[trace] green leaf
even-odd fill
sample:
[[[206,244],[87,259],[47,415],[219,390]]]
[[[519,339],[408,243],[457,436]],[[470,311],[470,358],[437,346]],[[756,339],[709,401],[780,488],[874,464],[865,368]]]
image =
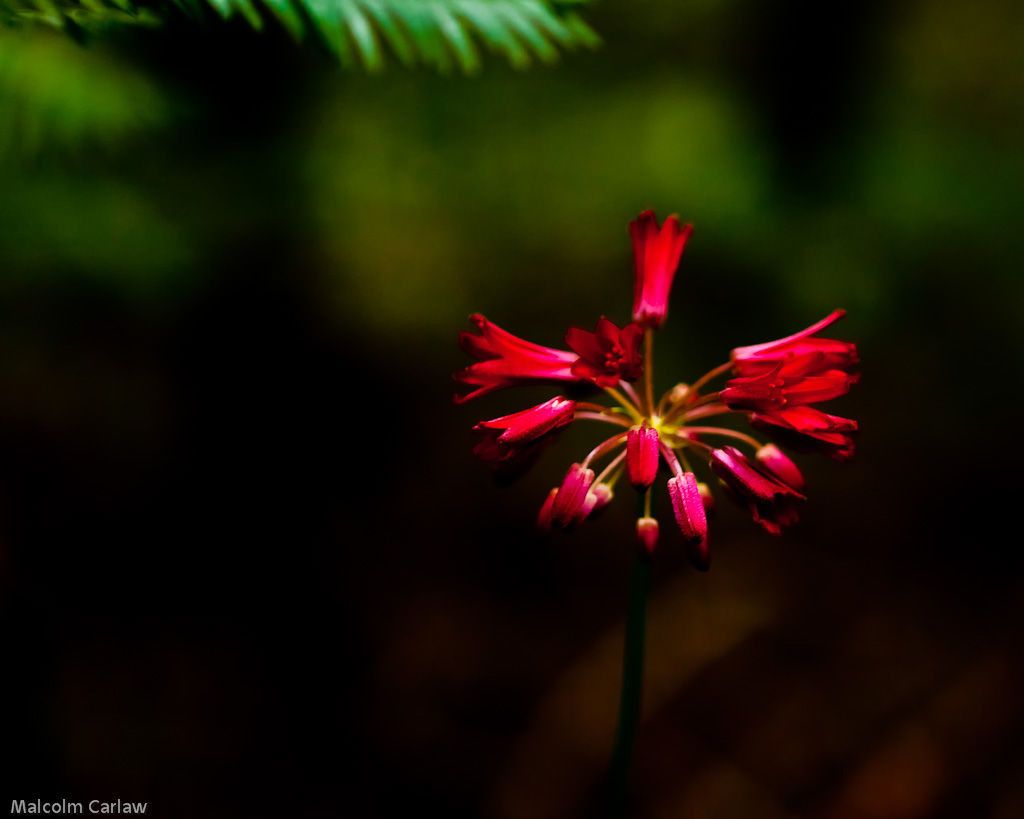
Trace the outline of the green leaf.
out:
[[[0,25],[43,25],[92,32],[113,26],[152,25],[177,13],[195,21],[204,5],[224,20],[243,18],[253,29],[261,29],[268,17],[279,22],[295,39],[314,36],[346,67],[360,65],[369,72],[382,71],[390,56],[404,66],[427,65],[445,73],[456,67],[469,74],[480,69],[479,47],[501,55],[515,68],[526,68],[535,62],[554,63],[562,50],[597,47],[599,38],[574,10],[589,0],[136,0],[0,0]]]

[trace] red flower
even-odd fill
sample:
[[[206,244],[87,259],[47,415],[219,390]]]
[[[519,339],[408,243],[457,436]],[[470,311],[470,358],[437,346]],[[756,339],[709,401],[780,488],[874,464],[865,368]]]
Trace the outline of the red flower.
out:
[[[710,565],[710,556],[708,542],[708,528],[704,501],[695,475],[691,472],[682,472],[668,481],[669,494],[676,520],[686,544],[691,562],[698,570],[707,571]]]
[[[459,384],[477,387],[466,394],[454,397],[457,403],[462,403],[501,388],[524,384],[552,382],[579,381],[579,377],[572,372],[572,366],[578,356],[571,352],[542,346],[522,339],[502,329],[479,314],[474,314],[469,319],[478,329],[479,335],[468,332],[459,333],[459,345],[464,351],[479,361],[454,374],[454,378]]]
[[[773,341],[733,349],[729,360],[684,383],[672,378],[674,386],[658,397],[653,376],[653,331],[665,321],[672,282],[691,230],[672,215],[660,227],[653,213],[644,212],[630,224],[636,265],[632,322],[621,328],[602,316],[592,332],[575,327],[567,330],[565,350],[541,346],[514,336],[478,315],[470,317],[477,331],[460,333],[460,346],[476,360],[454,376],[467,389],[455,400],[463,402],[504,387],[522,384],[549,383],[604,387],[613,404],[558,396],[531,408],[476,424],[476,454],[493,465],[496,477],[508,480],[521,474],[566,425],[579,421],[606,425],[606,435],[577,463],[573,463],[559,486],[549,491],[537,518],[541,529],[572,529],[610,504],[617,481],[625,479],[639,492],[636,530],[640,550],[653,554],[660,534],[653,494],[662,457],[673,475],[666,484],[672,508],[692,564],[703,571],[709,567],[708,518],[715,505],[711,490],[690,468],[707,463],[727,492],[749,508],[755,522],[774,535],[795,521],[805,482],[801,471],[781,449],[731,425],[707,425],[707,420],[733,413],[782,442],[819,450],[841,461],[852,456],[856,421],[824,413],[810,405],[843,396],[858,380],[855,344],[816,336],[845,315],[840,309],[798,333]],[[722,439],[735,445],[716,449]],[[711,386],[720,379],[728,379],[723,387]],[[631,384],[644,375],[642,386]],[[749,448],[746,456],[736,446]]]
[[[853,457],[855,448],[853,435],[858,429],[858,423],[854,420],[828,414],[811,407],[802,406],[787,408],[773,412],[752,414],[750,420],[753,425],[772,434],[780,440],[794,447],[819,451],[839,461],[846,461]]]
[[[779,536],[783,527],[795,523],[798,518],[796,502],[804,500],[804,496],[783,482],[761,471],[736,448],[727,446],[711,452],[711,468],[735,494],[740,501],[747,504],[755,521],[771,534]]]
[[[630,483],[638,490],[645,490],[653,484],[656,478],[659,464],[659,436],[658,431],[646,424],[633,428],[628,432],[626,454],[626,467]]]
[[[732,351],[731,356],[734,371],[741,376],[759,375],[771,370],[782,362],[792,367],[791,372],[801,372],[806,375],[832,370],[848,370],[859,362],[856,344],[832,339],[816,338],[814,334],[828,327],[845,316],[845,310],[837,309],[817,323],[788,337],[760,344],[736,348]]]
[[[496,463],[510,459],[525,447],[545,436],[563,428],[572,422],[576,404],[571,400],[558,396],[528,409],[476,424],[473,429],[482,433],[482,438],[474,448],[474,453],[486,462]]]
[[[571,366],[571,373],[578,377],[587,379],[601,387],[615,387],[621,379],[628,381],[636,380],[642,372],[643,365],[640,348],[643,331],[639,325],[632,323],[621,329],[604,317],[600,317],[593,332],[574,327],[567,330],[566,343],[579,357]]]
[[[828,370],[814,370],[815,363],[822,358],[820,353],[775,364],[771,369],[760,374],[730,379],[721,393],[721,399],[732,409],[767,411],[830,400],[845,394],[859,379],[858,374],[850,374],[838,369]]]
[[[668,217],[660,228],[653,211],[645,211],[629,224],[633,244],[635,264],[633,319],[645,327],[658,328],[664,321],[667,314],[669,297],[674,277],[686,243],[692,232],[692,225],[681,227],[678,218],[674,215]]]

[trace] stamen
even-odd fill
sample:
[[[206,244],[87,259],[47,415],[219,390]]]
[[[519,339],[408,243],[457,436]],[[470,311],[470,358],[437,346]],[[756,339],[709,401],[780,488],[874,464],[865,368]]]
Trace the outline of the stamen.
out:
[[[681,403],[672,407],[666,415],[666,421],[673,421],[682,412],[686,412],[713,403],[720,402],[720,391],[714,393],[710,393],[695,400],[685,400]],[[693,391],[688,392],[688,396],[693,396]]]
[[[603,413],[614,412],[613,408],[591,402],[579,401],[575,403],[577,409],[590,410]]]
[[[662,455],[674,475],[679,476],[683,473],[678,459],[674,450],[662,441],[659,444]]]
[[[624,444],[627,438],[627,432],[607,439],[596,446],[586,457],[580,465],[584,468],[588,468],[590,463],[595,459],[600,457],[615,449],[616,447]]]
[[[626,455],[625,450],[611,461],[594,481],[594,485],[606,482],[611,488],[614,484],[622,472],[617,473],[609,480],[605,481],[606,477],[621,464]]]
[[[604,479],[604,483],[611,488],[613,488],[624,473],[624,469],[621,468],[621,457],[617,457],[610,466],[603,471],[601,475],[605,475],[613,465],[617,467],[610,476]]]
[[[736,411],[729,408],[724,404],[713,403],[696,409],[686,411],[682,417],[683,422],[697,419],[736,412]]]
[[[686,446],[696,447],[708,453],[714,452],[716,448],[696,439],[686,439]]]
[[[684,437],[689,433],[721,436],[733,438],[745,442],[758,450],[763,444],[753,437],[741,432],[729,429],[714,427],[688,426],[679,431],[677,434]]]
[[[615,399],[619,404],[633,419],[637,423],[642,423],[643,417],[637,405],[633,404],[630,400],[617,389],[610,387],[605,387],[605,392]],[[624,382],[619,382],[627,386]]]
[[[574,415],[574,419],[593,420],[627,428],[630,428],[634,425],[628,420],[608,413],[588,412],[583,412],[577,411]]]
[[[690,396],[695,395],[705,385],[716,378],[729,372],[732,367],[732,362],[728,361],[707,372],[690,385]]]
[[[641,401],[634,387],[629,382],[621,381],[620,383],[623,390],[630,398],[639,410],[642,406]]]

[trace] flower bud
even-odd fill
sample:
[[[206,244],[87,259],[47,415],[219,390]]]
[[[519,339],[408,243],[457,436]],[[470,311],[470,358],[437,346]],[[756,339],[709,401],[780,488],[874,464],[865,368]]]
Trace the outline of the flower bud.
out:
[[[588,507],[588,496],[590,488],[595,476],[593,470],[583,467],[579,464],[572,464],[554,498],[551,511],[551,521],[553,526],[560,528],[567,528],[582,520],[592,507],[593,503]]]
[[[762,467],[771,474],[796,490],[802,490],[806,484],[803,476],[796,464],[777,447],[771,443],[763,445],[756,453],[755,457]]]
[[[694,567],[705,572],[709,567],[710,562],[707,536],[708,530],[704,505],[695,476],[692,472],[684,472],[672,478],[667,483],[675,517],[687,547],[689,558]]]
[[[646,424],[632,428],[627,435],[626,456],[627,473],[631,484],[639,491],[644,491],[652,485],[657,476],[659,457],[659,436],[658,431]]]
[[[607,484],[602,482],[594,485],[589,493],[595,497],[595,501],[589,516],[592,517],[601,512],[612,500],[614,496],[612,488]]]
[[[715,501],[713,493],[707,483],[701,482],[697,482],[698,489],[705,511],[708,512],[712,512],[715,506]]]
[[[656,548],[659,537],[659,525],[656,519],[649,517],[638,518],[636,525],[636,530],[637,538],[647,554],[653,554]]]
[[[680,403],[686,398],[690,391],[689,385],[684,383],[677,383],[671,390],[669,396],[669,404],[674,405]]]

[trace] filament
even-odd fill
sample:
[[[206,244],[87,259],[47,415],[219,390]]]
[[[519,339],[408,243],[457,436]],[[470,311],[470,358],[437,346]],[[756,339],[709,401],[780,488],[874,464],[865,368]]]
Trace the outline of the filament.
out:
[[[758,450],[761,446],[761,442],[749,435],[735,430],[715,427],[687,426],[681,431],[684,436],[688,433],[712,435],[716,435],[733,438],[744,442]]]
[[[621,445],[626,441],[627,433],[623,433],[607,439],[596,446],[586,457],[581,465],[584,468],[588,468],[589,464],[595,459],[600,457],[608,452]]]
[[[592,485],[595,485],[602,482],[608,474],[621,464],[626,455],[626,451],[624,451],[617,456],[616,456],[594,480]],[[617,473],[609,484],[612,487],[621,473]]]
[[[604,413],[583,411],[577,411],[574,415],[575,419],[591,420],[598,421],[628,428],[632,427],[632,423],[628,420],[608,413]]]

